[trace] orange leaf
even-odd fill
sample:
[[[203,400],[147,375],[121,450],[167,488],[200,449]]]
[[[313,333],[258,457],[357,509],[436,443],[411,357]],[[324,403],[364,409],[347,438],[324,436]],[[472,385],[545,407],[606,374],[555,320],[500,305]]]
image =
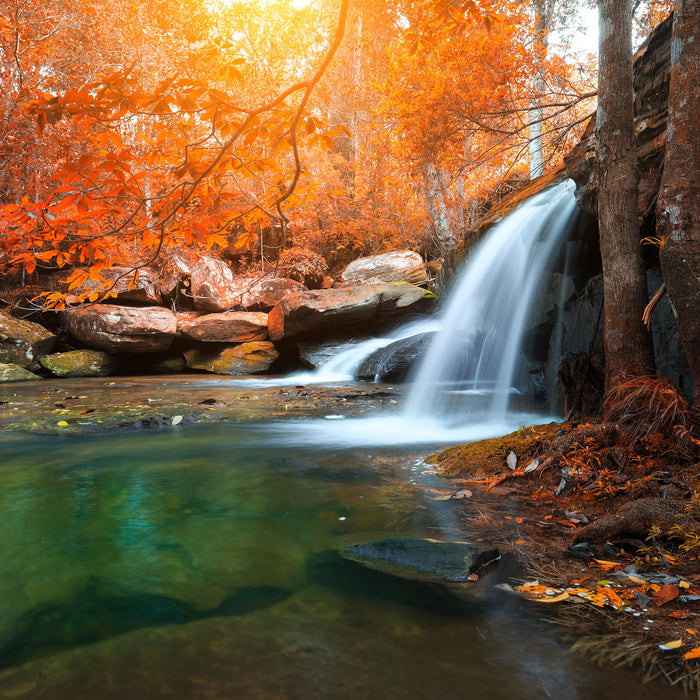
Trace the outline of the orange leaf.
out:
[[[692,649],[684,654],[684,659],[687,660],[698,658],[700,658],[700,647],[695,647],[697,648]]]
[[[672,584],[667,584],[651,596],[652,601],[659,607],[673,600],[678,597],[679,593],[678,587]]]

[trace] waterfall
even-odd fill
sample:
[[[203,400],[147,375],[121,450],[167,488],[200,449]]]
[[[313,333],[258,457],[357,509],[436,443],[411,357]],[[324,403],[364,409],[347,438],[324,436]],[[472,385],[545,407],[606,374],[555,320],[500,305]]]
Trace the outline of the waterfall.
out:
[[[544,191],[525,202],[498,223],[476,247],[466,262],[448,298],[440,320],[440,329],[432,341],[415,374],[404,412],[410,418],[430,417],[448,425],[463,422],[473,415],[498,421],[506,415],[514,391],[514,380],[521,353],[527,320],[539,289],[548,283],[551,266],[574,222],[576,209],[573,182],[569,180]]]

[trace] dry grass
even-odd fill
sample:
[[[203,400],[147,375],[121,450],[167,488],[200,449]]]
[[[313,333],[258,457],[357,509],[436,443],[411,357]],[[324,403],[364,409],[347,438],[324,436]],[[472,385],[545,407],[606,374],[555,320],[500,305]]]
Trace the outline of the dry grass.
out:
[[[655,434],[660,434],[672,438],[677,427],[686,425],[688,410],[687,402],[673,381],[664,377],[642,377],[630,380],[617,386],[606,394],[603,407],[604,420],[615,423],[637,437],[642,438]]]

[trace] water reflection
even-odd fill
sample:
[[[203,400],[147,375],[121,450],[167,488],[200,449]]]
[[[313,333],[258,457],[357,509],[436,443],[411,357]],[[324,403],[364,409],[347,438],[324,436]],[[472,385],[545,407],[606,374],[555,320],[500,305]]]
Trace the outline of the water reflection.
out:
[[[219,425],[163,433],[56,439],[24,435],[0,437],[0,668],[0,698],[375,698],[590,698],[614,698],[623,693],[644,697],[645,689],[628,674],[592,669],[565,653],[549,628],[521,614],[514,600],[492,596],[488,576],[476,600],[448,590],[397,580],[340,565],[332,551],[343,545],[390,535],[438,536],[456,534],[455,504],[424,500],[421,470],[414,463],[419,454],[375,448],[331,448],[319,437],[316,447],[301,446],[266,427]]]

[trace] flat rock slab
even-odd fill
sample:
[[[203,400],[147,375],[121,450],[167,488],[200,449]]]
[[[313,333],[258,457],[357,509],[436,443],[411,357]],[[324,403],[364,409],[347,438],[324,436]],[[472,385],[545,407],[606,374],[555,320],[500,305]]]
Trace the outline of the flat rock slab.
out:
[[[402,537],[393,537],[344,548],[339,552],[342,557],[378,571],[405,579],[435,582],[467,582],[470,576],[487,564],[499,558],[500,554],[497,549],[480,547],[461,542],[446,542],[422,538]]]
[[[238,343],[268,340],[268,314],[263,312],[224,312],[200,315],[189,318],[178,318],[178,335],[203,342],[228,343]]]
[[[358,286],[310,291],[298,293],[290,292],[273,308],[269,315],[269,327],[270,337],[274,341],[312,331],[323,331],[343,329],[352,324],[374,321],[380,318],[397,318],[406,313],[422,310],[421,303],[431,296],[426,290],[409,284],[375,283]]]

